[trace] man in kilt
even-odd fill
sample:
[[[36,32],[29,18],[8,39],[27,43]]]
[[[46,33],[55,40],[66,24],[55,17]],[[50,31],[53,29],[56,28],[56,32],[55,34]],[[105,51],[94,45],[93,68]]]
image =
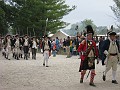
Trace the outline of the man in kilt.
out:
[[[91,25],[87,25],[89,26],[86,26],[86,31],[87,31],[86,35],[86,39],[82,41],[78,48],[78,52],[81,52],[81,56],[79,57],[81,57],[80,70],[79,70],[81,73],[80,83],[83,83],[84,75],[85,75],[87,70],[90,70],[91,72],[90,81],[89,85],[92,86],[96,86],[93,81],[94,81],[94,78],[96,74],[95,73],[95,60],[97,57],[98,58],[98,50],[96,46],[96,44],[94,40],[93,42],[93,37],[94,33],[93,29]],[[97,64],[98,62],[99,64],[99,62],[97,58]]]

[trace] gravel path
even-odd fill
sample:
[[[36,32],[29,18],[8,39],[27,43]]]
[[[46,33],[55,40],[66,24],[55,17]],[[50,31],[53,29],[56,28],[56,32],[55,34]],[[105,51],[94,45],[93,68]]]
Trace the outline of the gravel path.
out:
[[[79,60],[77,56],[74,56],[71,58],[66,59],[66,56],[60,55],[56,56],[58,57],[53,57],[51,56],[49,60],[49,67],[43,67],[42,65],[43,61],[43,57],[42,54],[37,54],[37,60],[31,60],[33,59],[27,60],[9,60],[11,61],[4,59],[0,54],[0,90],[120,90],[120,65],[118,65],[118,67],[117,80],[119,84],[117,85],[112,84],[111,81],[112,76],[111,75],[111,71],[109,71],[107,75],[107,79],[104,83],[104,81],[102,81],[102,73],[104,69],[100,62],[97,66],[96,64],[96,72],[95,83],[97,86],[98,87],[93,87],[89,86],[89,79],[90,78],[86,79],[86,76],[83,84],[80,84],[79,81],[80,75],[78,71],[80,59]]]

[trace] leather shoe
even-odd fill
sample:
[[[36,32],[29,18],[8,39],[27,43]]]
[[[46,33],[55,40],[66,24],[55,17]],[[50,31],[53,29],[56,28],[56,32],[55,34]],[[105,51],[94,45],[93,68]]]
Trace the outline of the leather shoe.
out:
[[[112,83],[117,84],[119,83],[115,80],[112,80]]]
[[[45,66],[45,64],[42,65]]]
[[[80,83],[83,83],[83,79],[80,79]]]
[[[93,83],[91,82],[90,82],[89,85],[95,87],[97,86]]]
[[[107,80],[106,79],[106,77],[103,73],[103,81]]]

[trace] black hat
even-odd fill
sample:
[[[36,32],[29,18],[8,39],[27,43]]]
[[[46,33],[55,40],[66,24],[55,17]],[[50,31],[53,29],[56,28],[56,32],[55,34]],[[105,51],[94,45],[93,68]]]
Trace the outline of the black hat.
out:
[[[20,38],[23,38],[23,36],[20,36]]]
[[[92,33],[94,36],[94,32],[93,29],[91,25],[88,25],[84,28],[86,28],[86,34]]]
[[[27,33],[26,35],[25,33],[24,37],[27,36],[28,37]]]
[[[18,33],[17,35],[16,33],[15,37],[19,37]]]
[[[112,32],[107,33],[110,35],[117,35],[116,32],[110,31]]]
[[[45,35],[44,38],[48,38],[48,35]]]
[[[10,34],[7,34],[6,37],[11,36]]]
[[[36,36],[31,37],[34,38],[36,38]]]

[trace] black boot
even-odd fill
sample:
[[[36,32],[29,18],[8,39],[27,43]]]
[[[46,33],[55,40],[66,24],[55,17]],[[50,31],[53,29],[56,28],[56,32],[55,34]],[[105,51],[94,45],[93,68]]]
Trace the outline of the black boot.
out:
[[[119,83],[115,80],[112,80],[112,83],[117,84]]]
[[[13,56],[16,58],[14,59],[17,59],[17,55]]]
[[[83,79],[80,79],[80,83],[83,83]]]
[[[89,85],[95,87],[97,86],[92,82],[90,82]]]
[[[106,76],[104,75],[104,71],[103,74],[103,78],[102,76],[104,82],[105,80],[106,82]]]
[[[36,61],[36,56],[34,58]]]
[[[19,60],[19,54],[17,57],[17,60]]]
[[[15,57],[15,53],[13,53],[13,57]]]
[[[19,54],[19,59],[21,56],[21,54]]]
[[[22,55],[21,53],[21,58],[23,58]]]
[[[28,60],[28,56],[26,54],[26,60]]]

